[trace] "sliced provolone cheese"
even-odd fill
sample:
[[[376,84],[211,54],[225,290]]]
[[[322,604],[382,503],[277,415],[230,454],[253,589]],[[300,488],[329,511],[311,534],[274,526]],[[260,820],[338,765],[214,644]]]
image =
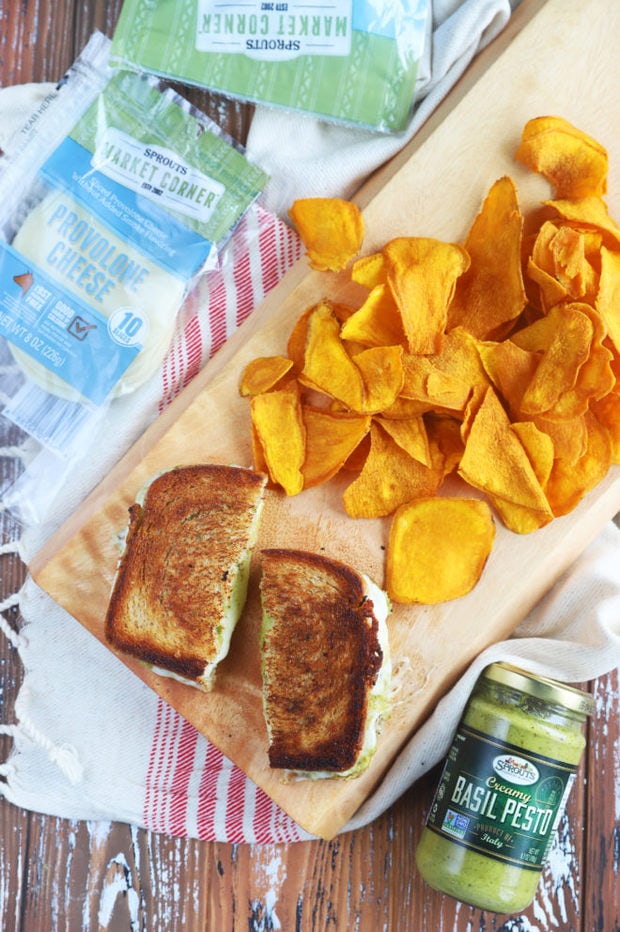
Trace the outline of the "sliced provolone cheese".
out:
[[[64,191],[55,191],[44,198],[29,214],[13,240],[13,248],[33,263],[34,277],[38,268],[57,283],[61,289],[72,294],[107,319],[119,311],[136,309],[145,325],[141,333],[142,348],[111,391],[110,398],[132,392],[150,378],[160,365],[170,344],[186,286],[184,281],[167,271],[131,243],[123,239],[100,219]],[[79,400],[83,397],[80,385],[72,385],[22,350],[12,346],[14,357],[30,379],[48,392],[72,400]],[[106,366],[106,359],[99,359],[97,365]]]

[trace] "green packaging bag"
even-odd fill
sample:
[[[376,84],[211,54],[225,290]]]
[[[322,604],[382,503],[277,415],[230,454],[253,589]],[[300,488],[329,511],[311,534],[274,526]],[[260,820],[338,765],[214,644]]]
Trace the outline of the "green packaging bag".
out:
[[[295,0],[280,2],[217,0],[125,0],[112,44],[111,60],[119,65],[148,71],[160,76],[215,91],[234,98],[304,112],[324,119],[388,133],[404,130],[413,105],[418,64],[423,53],[429,16],[429,0],[317,0],[312,4]]]

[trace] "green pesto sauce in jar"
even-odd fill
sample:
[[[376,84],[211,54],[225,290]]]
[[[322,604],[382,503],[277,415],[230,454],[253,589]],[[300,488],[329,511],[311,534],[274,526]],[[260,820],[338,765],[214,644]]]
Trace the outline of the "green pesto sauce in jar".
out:
[[[585,746],[582,724],[595,708],[590,694],[499,662],[483,670],[466,708],[446,760],[415,856],[418,869],[428,885],[471,905],[501,913],[517,912],[527,907],[534,897],[543,865],[552,843]]]

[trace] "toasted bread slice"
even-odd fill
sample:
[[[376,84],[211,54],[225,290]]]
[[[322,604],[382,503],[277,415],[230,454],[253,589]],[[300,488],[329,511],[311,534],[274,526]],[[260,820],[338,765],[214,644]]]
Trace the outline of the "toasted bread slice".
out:
[[[112,646],[143,661],[160,674],[173,676],[201,688],[211,689],[215,668],[228,652],[231,636],[246,600],[252,549],[256,543],[266,477],[247,469],[222,465],[202,464],[172,469],[156,476],[131,507],[127,535],[105,621],[105,636]]]
[[[341,562],[314,553],[280,549],[262,550],[261,598],[262,602],[261,655],[264,709],[269,738],[268,756],[271,768],[282,768],[288,777],[350,777],[362,772],[369,764],[376,747],[378,721],[389,709],[390,663],[386,619],[391,607],[386,594],[367,577]]]

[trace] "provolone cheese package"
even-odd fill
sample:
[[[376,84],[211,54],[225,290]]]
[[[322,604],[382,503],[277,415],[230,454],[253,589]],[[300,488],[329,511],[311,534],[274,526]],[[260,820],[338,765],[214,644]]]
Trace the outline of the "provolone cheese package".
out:
[[[112,60],[126,67],[131,66],[247,101],[304,112],[323,119],[387,133],[403,131],[413,108],[418,67],[425,49],[431,24],[430,0],[317,0],[310,4],[301,0],[268,3],[258,0],[125,0],[113,39]]]
[[[265,186],[268,177],[212,122],[171,89],[162,89],[154,77],[109,67],[110,40],[96,32],[43,111],[29,121],[0,162],[0,337],[5,338],[24,376],[24,382],[8,401],[2,413],[45,446],[60,453],[72,446],[77,430],[117,397],[138,390],[157,370],[170,344],[183,301],[199,278],[218,266],[222,252]]]

